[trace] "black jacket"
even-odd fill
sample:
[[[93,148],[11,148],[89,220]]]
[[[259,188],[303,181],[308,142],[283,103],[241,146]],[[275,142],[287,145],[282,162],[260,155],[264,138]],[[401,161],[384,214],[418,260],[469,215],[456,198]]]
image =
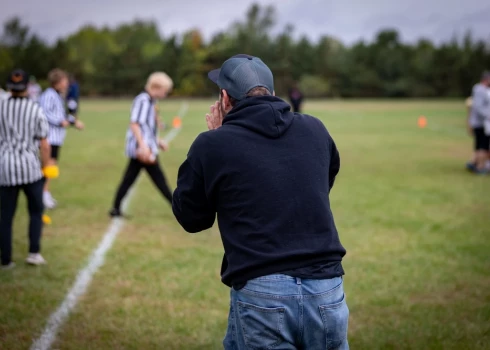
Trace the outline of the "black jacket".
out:
[[[179,170],[177,187],[173,197],[173,212],[179,222],[186,231],[194,233],[210,228],[214,224],[216,212],[225,252],[221,272],[223,283],[227,285],[242,284],[250,279],[274,273],[342,261],[345,251],[340,242],[330,207],[329,194],[340,166],[339,154],[335,144],[322,122],[311,116],[291,113],[289,104],[276,97],[267,96],[263,97],[251,97],[239,102],[225,118],[221,128],[200,134],[192,145],[185,161]]]

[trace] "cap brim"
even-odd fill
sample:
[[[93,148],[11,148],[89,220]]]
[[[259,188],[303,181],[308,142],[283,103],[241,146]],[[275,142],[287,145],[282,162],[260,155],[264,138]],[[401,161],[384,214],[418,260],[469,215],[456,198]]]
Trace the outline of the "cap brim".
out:
[[[221,69],[217,69],[213,70],[208,73],[208,77],[210,80],[216,84],[218,84],[218,80],[220,73]]]

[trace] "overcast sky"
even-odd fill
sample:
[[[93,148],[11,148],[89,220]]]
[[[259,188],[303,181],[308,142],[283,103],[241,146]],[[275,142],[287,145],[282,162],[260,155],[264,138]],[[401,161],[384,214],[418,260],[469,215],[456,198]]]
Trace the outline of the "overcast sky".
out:
[[[466,30],[471,29],[475,37],[490,40],[490,1],[485,0],[297,0],[260,0],[261,4],[274,4],[277,10],[277,32],[288,23],[294,24],[296,35],[305,34],[315,41],[323,33],[339,38],[345,43],[350,44],[360,39],[371,40],[377,31],[383,28],[395,28],[400,31],[402,40],[412,42],[421,37],[427,37],[439,43],[448,40],[455,34],[462,35]],[[76,31],[84,24],[107,25],[112,26],[135,19],[154,19],[158,24],[161,32],[165,36],[175,32],[180,33],[193,27],[199,28],[207,40],[216,32],[227,29],[232,22],[243,19],[248,8],[254,1],[250,0],[83,0],[0,0],[0,23],[13,16],[18,16],[34,30],[37,34],[51,42],[61,36],[66,36]]]

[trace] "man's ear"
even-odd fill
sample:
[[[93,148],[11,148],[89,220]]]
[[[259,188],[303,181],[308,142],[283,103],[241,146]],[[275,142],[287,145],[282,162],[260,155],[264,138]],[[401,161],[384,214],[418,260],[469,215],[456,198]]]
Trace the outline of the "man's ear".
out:
[[[221,90],[222,96],[222,102],[223,104],[227,110],[232,108],[230,101],[229,95],[227,93],[225,89]]]

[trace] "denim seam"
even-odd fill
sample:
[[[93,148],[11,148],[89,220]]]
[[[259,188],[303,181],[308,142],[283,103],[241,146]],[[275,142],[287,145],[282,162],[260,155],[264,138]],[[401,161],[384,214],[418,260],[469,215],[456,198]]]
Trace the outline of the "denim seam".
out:
[[[311,295],[303,295],[303,298],[308,299],[321,298],[329,295],[334,293],[340,288],[342,288],[342,281],[340,284],[328,291],[323,293]]]
[[[232,317],[232,323],[231,327],[232,337],[232,341],[235,345],[238,342],[236,330],[236,320],[235,309],[236,309],[232,304],[234,303],[231,303],[232,313],[231,311]]]
[[[301,298],[308,299],[321,298],[329,295],[335,292],[340,288],[342,287],[342,283],[340,283],[340,284],[326,292],[318,294],[310,295],[304,295],[299,294],[291,295],[283,296],[285,295],[275,295],[259,292],[254,291],[244,288],[237,292],[254,296],[258,296],[262,298],[273,299],[290,299]]]
[[[299,318],[299,326],[298,324],[299,333],[298,335],[299,343],[302,343],[302,341],[304,330],[304,298],[299,298],[299,301],[298,299],[300,313]]]

